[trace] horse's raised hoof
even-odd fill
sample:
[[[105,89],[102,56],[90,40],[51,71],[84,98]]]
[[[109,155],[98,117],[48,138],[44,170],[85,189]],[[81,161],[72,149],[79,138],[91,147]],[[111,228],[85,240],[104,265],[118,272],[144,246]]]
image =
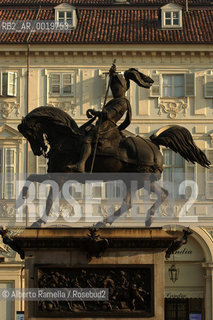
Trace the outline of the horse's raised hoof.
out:
[[[92,229],[99,229],[105,227],[106,227],[106,221],[105,220],[101,222],[99,222],[97,223],[92,226]]]
[[[72,170],[72,172],[84,173],[85,172],[82,168],[77,165],[68,165],[67,164],[66,169],[71,170]]]
[[[41,228],[42,224],[46,224],[45,223],[42,219],[39,219],[39,220],[33,223],[30,228],[37,228],[35,229],[40,228]]]

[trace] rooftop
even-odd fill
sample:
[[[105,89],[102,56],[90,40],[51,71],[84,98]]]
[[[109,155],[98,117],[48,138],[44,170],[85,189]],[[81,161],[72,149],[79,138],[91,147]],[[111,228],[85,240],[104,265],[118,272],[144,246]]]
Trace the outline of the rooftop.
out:
[[[73,44],[154,44],[213,44],[213,5],[203,5],[207,3],[210,4],[210,1],[202,0],[189,0],[189,4],[195,3],[203,6],[190,6],[188,12],[183,9],[183,27],[174,29],[162,29],[160,22],[160,6],[169,2],[165,0],[128,0],[132,5],[119,5],[112,7],[103,6],[98,4],[109,4],[113,2],[112,0],[67,0],[70,4],[75,5],[78,13],[78,22],[76,28],[66,33],[58,32],[32,33],[29,40],[31,43],[50,44],[60,43]],[[39,9],[35,7],[29,8],[29,4],[48,4],[48,6],[41,6],[41,10],[37,18],[39,20],[54,20],[55,16],[54,9],[54,5],[64,2],[60,0],[25,0],[7,0],[7,7],[0,5],[0,20],[35,20]],[[0,32],[0,43],[4,44],[9,43],[21,44],[26,43],[29,33],[20,33]],[[148,6],[141,5],[148,4],[158,4],[158,7]],[[175,3],[182,4],[186,0],[176,0]],[[28,4],[27,8],[24,5],[17,7],[13,4],[24,4]],[[80,5],[87,5],[87,7],[81,7]],[[6,1],[0,0],[2,3]],[[96,6],[92,5],[95,2]]]

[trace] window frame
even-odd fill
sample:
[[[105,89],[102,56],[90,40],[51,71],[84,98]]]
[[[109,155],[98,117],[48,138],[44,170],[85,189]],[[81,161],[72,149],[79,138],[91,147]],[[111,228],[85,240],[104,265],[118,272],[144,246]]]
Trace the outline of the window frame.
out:
[[[57,97],[61,96],[66,97],[74,97],[75,89],[75,85],[76,81],[75,72],[50,72],[49,75],[49,96],[52,97]],[[53,93],[52,88],[53,87],[52,82],[52,76],[54,75],[59,75],[59,93]],[[71,80],[70,84],[71,88],[71,92],[69,93],[64,93],[64,77],[65,75],[69,75],[71,76]]]
[[[16,196],[16,186],[15,179],[17,171],[17,158],[18,160],[17,148],[14,144],[14,146],[5,145],[1,145],[0,148],[0,149],[2,153],[0,156],[0,174],[2,175],[1,179],[2,183],[0,186],[0,198],[3,199],[10,200],[14,200]],[[9,197],[8,193],[7,195],[7,190],[6,185],[10,183],[10,179],[9,181],[6,176],[6,171],[7,167],[11,167],[12,166],[14,169],[14,173],[13,182],[10,184],[13,184],[13,192],[12,196]],[[7,150],[12,150],[14,153],[14,158],[13,165],[8,165],[7,166],[6,160],[6,156]]]
[[[47,172],[48,167],[47,169],[47,167],[48,159],[43,157],[42,155],[40,156],[35,156],[36,162],[36,174],[46,174]],[[39,199],[46,200],[49,192],[49,188],[46,188],[46,189],[45,193],[41,195],[41,198],[39,198],[39,188],[41,184],[36,183],[36,198]],[[45,173],[41,172],[40,172],[39,168],[46,168]],[[45,163],[44,164],[40,162],[40,160],[44,160]]]
[[[209,95],[208,92],[209,88],[213,88],[213,77],[213,73],[209,74],[205,74],[204,79],[205,83],[204,84],[204,98],[209,99],[209,98],[212,99],[213,97],[213,89],[212,90],[212,94]]]
[[[213,195],[212,193],[212,197],[207,196],[208,194],[207,189],[207,185],[209,184],[213,184],[213,179],[212,181],[208,181],[208,170],[205,170],[205,197],[207,200],[211,200],[213,199]],[[213,148],[209,148],[205,150],[207,151],[205,152],[208,159],[210,158],[208,154],[210,150],[211,151],[213,152]],[[208,169],[212,168],[213,170],[213,162],[211,165],[210,163],[210,168]]]
[[[0,96],[5,97],[17,97],[17,92],[18,78],[18,74],[17,72],[7,71],[4,71],[0,72]],[[4,77],[7,76],[6,83],[6,89],[4,89]],[[11,85],[12,84],[12,90],[10,90]],[[11,78],[13,78],[13,79],[12,83],[11,82]]]
[[[169,191],[172,197],[176,196],[175,195],[174,184],[174,172],[175,168],[182,168],[179,166],[175,166],[173,163],[175,163],[175,154],[177,154],[182,158],[184,163],[183,167],[182,167],[184,171],[183,170],[184,176],[184,180],[188,180],[189,171],[189,167],[193,169],[193,177],[195,182],[197,181],[197,177],[196,172],[197,172],[196,167],[197,169],[197,164],[194,164],[185,160],[179,153],[176,153],[172,150],[165,147],[162,148],[162,154],[164,158],[164,156],[163,151],[167,151],[171,152],[172,157],[172,165],[166,165],[164,162],[163,169],[163,170],[161,178],[162,183],[164,183],[164,173],[166,168],[171,168],[172,170],[172,190]],[[186,198],[184,197],[189,195],[187,193],[181,197],[180,194],[176,200],[181,200]]]
[[[150,97],[156,98],[169,99],[182,99],[188,97],[195,97],[196,95],[196,77],[195,73],[191,72],[173,72],[164,70],[162,71],[153,70],[153,71],[150,76],[154,81],[153,85],[150,87],[149,92]],[[170,96],[172,97],[163,96],[163,77],[164,75],[173,76],[179,75],[183,75],[184,76],[184,80],[183,87],[184,95],[182,96]],[[154,91],[153,93],[153,89],[155,89],[155,93]],[[156,90],[157,87],[158,90]]]
[[[55,21],[58,25],[60,23],[60,19],[59,17],[60,13],[63,13],[64,17],[64,21],[63,24],[67,23],[69,27],[69,29],[75,28],[77,24],[77,17],[76,8],[66,3],[62,3],[54,8],[55,10]],[[68,17],[69,12],[71,15],[71,17]],[[71,23],[68,22],[70,19]]]
[[[56,17],[57,23],[58,21],[60,25],[60,20],[64,20],[63,21],[62,25],[63,24],[67,23],[71,28],[73,25],[73,12],[71,9],[70,11],[66,10],[61,10],[57,11]],[[63,19],[60,18],[60,14],[63,13]],[[68,18],[68,13],[72,14],[71,15],[71,17],[72,18]],[[71,19],[71,23],[68,23],[68,19],[69,20]]]
[[[183,73],[177,74],[168,74],[164,73],[163,75],[162,73],[162,87],[161,91],[162,95],[162,98],[181,98],[185,97],[185,78]],[[182,86],[178,86],[182,88],[183,88],[183,95],[179,96],[175,95],[175,87],[176,89],[175,82],[175,76],[181,76],[183,77],[183,81]],[[168,76],[171,77],[171,86],[170,84],[171,90],[171,96],[168,96],[164,95],[164,88],[169,86],[164,85],[164,76]]]
[[[161,27],[166,29],[167,28],[182,28],[182,10],[180,9],[170,8],[172,9],[167,8],[162,10],[162,14]],[[167,13],[170,13],[170,16],[171,24],[166,24],[166,20],[170,19],[165,17]],[[177,13],[178,13],[178,18],[179,23],[178,24],[174,24],[174,20],[177,19],[177,18],[174,18],[174,14]]]

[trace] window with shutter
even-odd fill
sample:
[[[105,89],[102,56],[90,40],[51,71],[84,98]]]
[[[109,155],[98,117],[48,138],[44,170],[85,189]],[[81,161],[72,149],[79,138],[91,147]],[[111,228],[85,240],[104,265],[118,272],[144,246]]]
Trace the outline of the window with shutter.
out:
[[[47,172],[47,159],[45,157],[41,156],[37,157],[36,158],[36,173],[39,174],[46,174]],[[49,189],[45,185],[41,187],[41,184],[37,184],[37,198],[42,199],[46,199],[48,195]]]
[[[208,150],[207,153],[207,157],[211,163],[210,167],[207,171],[206,169],[206,198],[209,199],[213,199],[213,150]]]
[[[186,97],[195,96],[195,74],[193,73],[187,73],[189,74],[185,74],[185,95]]]
[[[151,87],[150,90],[150,96],[153,97],[160,97],[161,95],[161,75],[156,75],[154,74],[150,77],[152,78],[154,82]]]
[[[3,84],[2,80],[3,81],[2,77],[2,73],[0,71],[0,95],[1,97],[3,93],[2,88],[2,82]]]
[[[0,74],[0,95],[7,96],[16,96],[17,94],[17,73],[15,72],[4,72]]]
[[[179,194],[179,187],[180,183],[184,181],[185,179],[190,177],[194,177],[194,169],[195,168],[190,165],[186,164],[185,160],[179,154],[174,152],[170,150],[164,149],[163,152],[164,163],[163,180],[166,189],[169,190],[171,196],[175,199],[179,199],[183,197],[183,196]]]
[[[51,90],[51,94],[55,95],[60,94],[60,74],[54,73],[52,73],[50,78],[51,84],[50,86]]]
[[[10,148],[1,148],[0,151],[0,158],[1,178],[1,198],[8,199],[14,199],[15,197],[15,184],[16,164],[16,149]]]
[[[8,78],[7,91],[7,95],[10,96],[15,96],[16,94],[15,95],[16,91],[16,73],[14,72],[8,72]]]
[[[2,92],[3,96],[7,96],[8,90],[8,73],[3,73],[2,76]]]
[[[63,94],[67,95],[65,94],[72,95],[73,93],[73,76],[74,75],[70,74],[67,73],[63,74]]]
[[[73,96],[74,94],[74,74],[73,72],[71,73],[51,73],[49,78],[50,84],[49,82],[50,91],[50,95],[53,96]]]
[[[213,75],[205,75],[205,88],[204,92],[205,98],[213,98]]]
[[[151,76],[154,81],[153,85],[150,89],[150,97],[174,98],[182,97],[193,96],[195,95],[195,75],[194,73],[190,73],[188,74],[158,74],[160,75],[155,74]]]

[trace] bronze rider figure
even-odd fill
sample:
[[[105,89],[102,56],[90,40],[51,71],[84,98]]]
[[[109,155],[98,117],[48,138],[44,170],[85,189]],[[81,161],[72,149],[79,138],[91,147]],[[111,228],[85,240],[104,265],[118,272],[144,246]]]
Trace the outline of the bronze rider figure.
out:
[[[77,172],[85,172],[85,165],[87,160],[91,154],[92,150],[92,143],[96,141],[99,125],[101,130],[102,128],[103,130],[105,121],[108,120],[116,124],[122,117],[126,113],[125,120],[117,127],[120,131],[125,129],[131,122],[132,115],[131,106],[129,100],[125,96],[126,91],[130,88],[130,80],[132,80],[140,86],[146,88],[150,88],[153,82],[151,78],[143,74],[137,70],[133,68],[131,68],[124,72],[124,76],[116,72],[116,67],[114,63],[109,71],[109,77],[111,92],[112,90],[113,99],[111,100],[104,106],[102,111],[96,111],[92,109],[87,109],[87,117],[90,118],[93,116],[95,116],[99,118],[95,125],[88,133],[85,137],[80,155],[79,161],[74,165],[67,166]]]

